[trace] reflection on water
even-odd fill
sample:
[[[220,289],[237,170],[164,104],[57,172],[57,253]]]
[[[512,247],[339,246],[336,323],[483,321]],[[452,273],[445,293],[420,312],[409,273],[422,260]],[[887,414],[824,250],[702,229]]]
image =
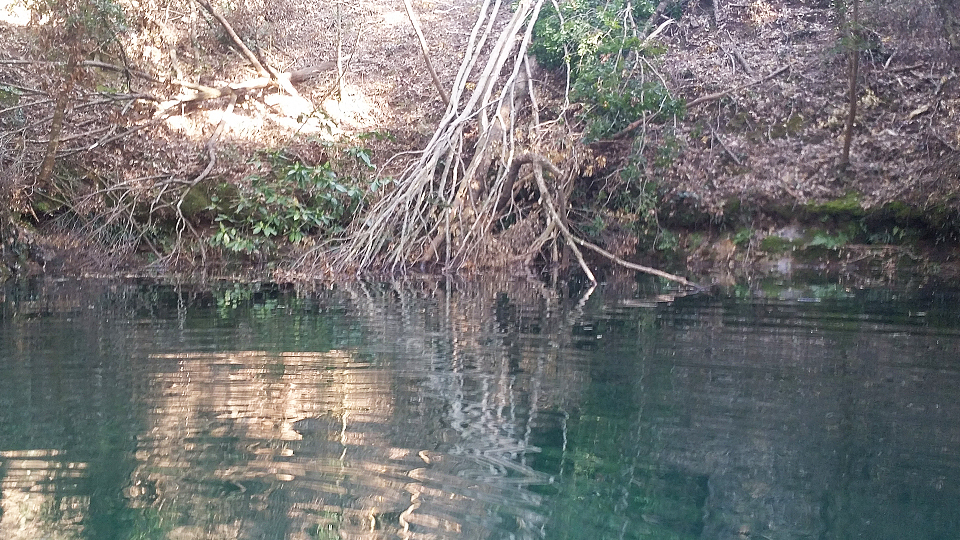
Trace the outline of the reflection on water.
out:
[[[471,285],[359,286],[309,294],[273,287],[228,285],[200,288],[103,282],[42,282],[4,289],[0,305],[0,539],[534,539],[957,538],[960,534],[960,309],[952,293],[849,292],[836,287],[783,290],[767,298],[673,297],[645,286],[610,286],[593,292],[520,283]]]

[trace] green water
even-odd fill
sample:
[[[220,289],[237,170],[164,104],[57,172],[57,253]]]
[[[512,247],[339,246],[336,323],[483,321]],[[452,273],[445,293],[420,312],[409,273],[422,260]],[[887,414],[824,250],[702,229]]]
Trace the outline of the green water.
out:
[[[354,284],[316,292],[273,286],[219,284],[196,286],[106,281],[7,283],[0,294],[0,538],[7,539],[835,539],[960,539],[960,294],[938,290],[848,290],[836,285],[781,287],[772,291],[678,297],[645,282],[603,286],[589,293],[577,284],[501,283]]]

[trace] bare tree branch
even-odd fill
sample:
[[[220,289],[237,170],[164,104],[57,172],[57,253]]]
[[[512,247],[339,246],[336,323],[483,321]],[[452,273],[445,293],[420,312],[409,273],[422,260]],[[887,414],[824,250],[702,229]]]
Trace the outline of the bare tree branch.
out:
[[[199,4],[215,18],[221,25],[244,56],[257,70],[263,76],[270,76],[269,71],[264,67],[256,56],[243,42],[236,33],[228,21],[212,7],[208,0],[196,0]]]
[[[411,0],[403,0],[406,12],[418,38],[423,57],[434,84],[438,91],[445,105],[449,105],[450,99],[432,65],[426,41],[419,22],[419,19],[411,4]]]

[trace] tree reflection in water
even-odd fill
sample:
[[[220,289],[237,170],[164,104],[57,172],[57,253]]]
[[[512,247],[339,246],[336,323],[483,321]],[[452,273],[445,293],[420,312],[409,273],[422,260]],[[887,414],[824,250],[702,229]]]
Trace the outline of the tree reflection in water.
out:
[[[808,298],[680,298],[630,282],[592,292],[532,283],[440,283],[358,285],[314,293],[263,286],[221,285],[207,288],[101,282],[43,282],[6,291],[0,305],[0,535],[4,538],[364,538],[854,538],[949,537],[957,533],[960,408],[957,392],[960,325],[954,296],[921,294],[893,299],[891,294],[828,289]]]

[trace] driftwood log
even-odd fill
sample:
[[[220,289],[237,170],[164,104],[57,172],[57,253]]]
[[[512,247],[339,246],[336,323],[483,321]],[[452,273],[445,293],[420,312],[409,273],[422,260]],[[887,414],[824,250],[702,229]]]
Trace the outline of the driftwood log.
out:
[[[196,1],[221,25],[236,47],[258,72],[259,77],[241,82],[214,87],[177,79],[171,82],[186,90],[171,100],[161,103],[157,114],[162,114],[174,108],[188,103],[225,97],[238,97],[251,91],[277,86],[293,97],[301,98],[293,85],[304,82],[335,66],[335,62],[327,61],[290,72],[279,72],[260,59],[243,42],[226,19],[206,0]]]
[[[310,66],[290,72],[279,73],[277,78],[269,77],[260,77],[241,82],[228,84],[214,87],[180,80],[175,80],[171,82],[187,90],[171,100],[161,103],[157,112],[161,113],[181,105],[194,102],[232,96],[239,96],[255,90],[265,89],[274,86],[281,86],[278,81],[283,81],[289,85],[304,83],[326,71],[335,67],[335,62],[327,61],[320,64]]]

